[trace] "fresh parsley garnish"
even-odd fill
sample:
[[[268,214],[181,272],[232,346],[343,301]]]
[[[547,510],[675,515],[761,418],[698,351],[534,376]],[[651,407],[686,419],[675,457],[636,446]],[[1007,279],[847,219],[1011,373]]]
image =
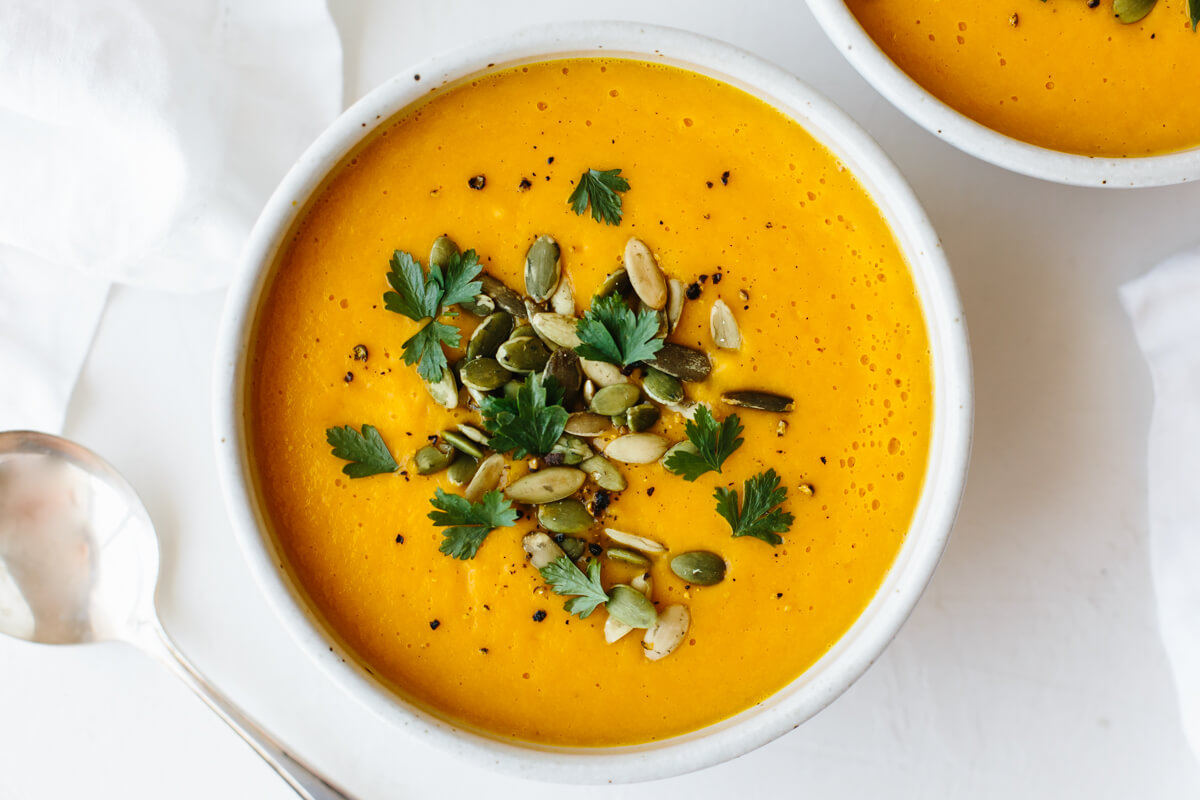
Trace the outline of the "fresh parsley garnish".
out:
[[[582,343],[574,349],[581,357],[596,361],[604,361],[624,367],[639,361],[651,360],[663,345],[663,340],[655,338],[660,326],[656,312],[647,309],[635,314],[618,295],[610,295],[595,302],[577,323],[576,331]]]
[[[739,512],[737,491],[722,487],[716,489],[717,510],[730,524],[733,537],[750,536],[760,539],[774,546],[781,544],[783,540],[778,534],[788,531],[794,519],[793,515],[778,508],[786,499],[786,487],[780,487],[780,479],[773,469],[769,469],[764,473],[760,473],[744,482],[744,499]]]
[[[554,378],[543,379],[540,374],[530,373],[513,399],[484,396],[481,408],[484,425],[491,437],[488,446],[500,453],[514,451],[514,458],[523,458],[530,454],[541,455],[548,453],[562,434],[569,412],[562,406],[563,392]]]
[[[576,187],[569,197],[568,202],[577,215],[582,215],[590,204],[593,219],[611,225],[619,225],[622,217],[622,199],[618,192],[628,191],[630,187],[627,181],[620,176],[621,169],[604,170],[588,169],[582,174]]]
[[[393,290],[384,294],[385,308],[418,322],[430,320],[402,345],[405,364],[416,364],[421,377],[431,383],[440,380],[447,365],[442,345],[457,347],[462,337],[456,327],[438,321],[448,306],[472,300],[482,290],[481,281],[474,280],[482,270],[474,249],[452,255],[445,268],[433,265],[426,274],[417,260],[408,252],[394,251],[388,281]]]
[[[572,596],[563,607],[568,613],[577,614],[581,619],[586,618],[599,606],[608,603],[609,597],[600,583],[600,563],[594,559],[589,559],[586,574],[581,570],[566,556],[561,556],[538,571],[557,595]]]
[[[479,502],[473,503],[463,497],[445,492],[439,487],[430,502],[437,510],[429,512],[428,517],[436,525],[445,527],[442,533],[444,538],[439,547],[441,552],[454,558],[465,560],[473,558],[489,533],[496,528],[514,525],[517,515],[510,502],[497,490],[488,491]]]
[[[332,455],[350,462],[343,467],[342,472],[352,478],[360,478],[383,473],[394,472],[398,465],[376,428],[368,424],[363,424],[361,433],[350,426],[328,428],[326,432],[327,442],[332,448]]]
[[[694,481],[701,475],[710,471],[721,472],[722,464],[745,440],[739,437],[744,429],[737,414],[731,414],[718,424],[707,407],[701,405],[697,408],[694,421],[687,421],[685,428],[688,439],[699,453],[694,453],[684,450],[676,450],[664,463],[670,472],[683,476],[686,481]]]

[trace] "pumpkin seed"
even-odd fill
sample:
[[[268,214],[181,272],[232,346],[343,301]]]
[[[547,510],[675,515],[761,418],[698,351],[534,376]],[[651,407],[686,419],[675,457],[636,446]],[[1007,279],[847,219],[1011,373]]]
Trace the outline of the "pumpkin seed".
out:
[[[545,504],[568,497],[580,489],[586,477],[585,473],[577,468],[560,466],[547,468],[525,475],[508,486],[505,492],[510,499],[519,502],[533,504]]]
[[[510,339],[500,346],[496,354],[496,359],[500,365],[511,372],[522,373],[531,373],[544,369],[551,355],[549,348],[539,339],[535,337],[520,337]]]
[[[639,591],[649,599],[651,599],[652,591],[652,578],[649,572],[645,572],[631,580],[630,585],[635,589]]]
[[[604,387],[617,384],[628,383],[629,379],[612,363],[581,358],[580,365],[586,377],[595,383],[597,387]]]
[[[581,533],[591,528],[596,523],[582,502],[574,498],[568,498],[539,506],[537,514],[538,523],[549,531],[568,534]]]
[[[645,433],[633,433],[616,438],[605,447],[605,456],[610,459],[626,463],[641,464],[651,463],[661,458],[668,448],[670,444],[667,439],[655,434]]]
[[[677,328],[686,298],[686,286],[683,281],[672,279],[668,283],[668,297],[666,309],[669,333]]]
[[[564,405],[568,407],[574,404],[580,390],[583,379],[578,355],[571,350],[564,348],[559,348],[552,353],[544,369],[543,375],[544,379],[553,378],[564,392]]]
[[[479,502],[487,492],[492,491],[501,486],[507,468],[503,456],[498,453],[493,453],[480,462],[464,493],[464,497],[471,502]]]
[[[573,349],[582,343],[576,331],[577,320],[572,316],[554,313],[542,312],[530,315],[530,323],[539,337],[551,344],[560,347]]]
[[[487,316],[480,324],[471,335],[466,352],[467,359],[473,359],[481,357],[493,357],[500,345],[509,338],[514,329],[515,319],[509,312],[501,311]]]
[[[669,335],[670,331],[669,321],[665,309],[653,311],[658,323],[658,327],[653,338],[664,339]]]
[[[609,592],[609,599],[606,604],[606,608],[609,614],[632,628],[650,628],[656,624],[658,615],[652,603],[641,593],[627,585],[619,584],[612,587]]]
[[[814,489],[812,485],[808,483],[800,483],[797,488],[800,494],[807,496],[814,496]]]
[[[698,449],[689,441],[682,441],[669,448],[664,454],[661,460],[665,464],[670,457],[676,452],[681,451],[690,453],[694,455],[699,455]]]
[[[732,311],[722,300],[718,299],[712,306],[710,314],[710,334],[715,344],[720,348],[730,350],[738,350],[741,345],[741,337],[740,330]]]
[[[659,407],[651,403],[643,402],[628,409],[625,414],[625,425],[634,433],[650,429],[659,421],[661,414]]]
[[[516,317],[525,318],[527,314],[523,298],[500,281],[485,272],[481,272],[478,278],[482,285],[482,292],[490,297],[498,308]]]
[[[551,464],[551,456],[556,455],[561,458],[553,465],[562,465],[575,466],[595,454],[592,449],[584,440],[566,433],[556,441],[547,457],[547,462]]]
[[[560,248],[554,238],[548,235],[541,235],[536,238],[526,254],[524,277],[527,294],[537,302],[544,302],[553,294],[558,285],[561,275]]]
[[[516,325],[508,338],[510,339],[521,338],[527,338],[536,337],[536,332],[533,327],[526,322]]]
[[[653,358],[646,363],[683,381],[693,382],[705,380],[711,372],[712,367],[708,356],[703,352],[671,342],[666,342]]]
[[[690,584],[702,586],[710,586],[719,583],[724,579],[726,572],[726,563],[722,557],[709,551],[690,551],[678,555],[671,559],[670,566],[673,572],[684,581]]]
[[[1144,18],[1155,6],[1157,0],[1113,0],[1113,14],[1122,23],[1129,24],[1137,22]]]
[[[593,297],[593,304],[598,300],[615,295],[626,295],[633,289],[626,269],[619,269],[608,275]]]
[[[552,311],[558,314],[569,316],[575,316],[575,297],[573,283],[569,275],[565,273],[561,277],[557,288],[549,300],[549,305]]]
[[[449,236],[443,235],[436,238],[431,248],[429,259],[429,266],[444,269],[448,266],[452,257],[459,254],[460,250],[456,243]]]
[[[485,294],[477,294],[472,300],[463,302],[459,304],[460,308],[467,312],[480,317],[486,317],[496,311],[496,305],[494,300]]]
[[[672,406],[684,401],[684,390],[680,380],[654,367],[647,367],[642,382],[642,390],[653,400],[664,405]]]
[[[559,558],[564,557],[565,553],[553,539],[545,533],[537,531],[527,534],[522,540],[523,548],[529,556],[533,567],[540,570]]]
[[[605,557],[611,560],[636,566],[649,566],[650,562],[645,556],[635,551],[622,548],[608,548],[605,552]]]
[[[617,543],[644,553],[655,554],[667,552],[667,548],[660,543],[651,539],[610,528],[605,528],[605,534],[611,539]]]
[[[487,357],[478,357],[467,362],[460,370],[460,376],[465,386],[484,393],[493,391],[503,386],[512,378],[512,374],[498,363],[495,359]]]
[[[582,539],[576,537],[564,536],[558,543],[568,557],[574,561],[583,557],[587,552],[587,543]]]
[[[458,387],[452,370],[448,366],[443,368],[441,380],[432,383],[423,380],[425,387],[430,395],[438,405],[448,409],[452,409],[458,406]]]
[[[589,410],[594,413],[609,416],[622,414],[636,403],[640,396],[640,390],[635,385],[628,383],[622,383],[603,387],[596,392],[589,406]]]
[[[744,391],[734,391],[723,393],[720,399],[725,403],[734,406],[779,413],[785,413],[793,411],[794,398],[767,392],[746,390]]]
[[[523,388],[524,384],[522,381],[514,380],[507,381],[502,388],[505,399],[516,402],[519,391]]]
[[[610,416],[611,425],[615,428],[620,429],[626,427],[627,419],[626,414],[618,414]]]
[[[710,414],[712,413],[712,406],[706,402],[699,402],[685,399],[680,403],[670,407],[672,411],[681,414],[687,421],[694,421],[696,413],[701,406],[709,410]]]
[[[448,477],[452,485],[457,486],[462,486],[468,483],[474,475],[478,465],[478,459],[460,451],[448,469]]]
[[[627,489],[627,483],[625,478],[613,464],[601,455],[595,455],[579,463],[579,468],[585,471],[592,481],[605,490],[619,492]]]
[[[576,436],[591,437],[598,436],[611,430],[610,420],[602,415],[590,412],[577,412],[570,414],[564,428],[565,432]]]
[[[440,438],[461,452],[471,456],[477,459],[483,457],[483,450],[473,441],[457,431],[446,430],[440,434]]]
[[[682,642],[686,636],[690,623],[690,615],[686,607],[681,605],[670,605],[659,614],[656,624],[647,630],[643,639],[643,652],[646,658],[655,661],[670,655]]]
[[[469,397],[470,402],[466,404],[468,408],[477,409],[481,408],[488,393],[479,390],[470,386],[464,385],[463,389]]]
[[[590,379],[585,379],[581,395],[583,400],[586,405],[590,405],[596,390],[596,384]],[[582,358],[581,360],[581,371],[582,369]]]
[[[667,290],[666,279],[648,247],[639,239],[632,237],[627,243],[624,253],[624,264],[631,284],[638,297],[648,307],[657,310],[664,308],[667,298]]]
[[[622,638],[633,630],[632,626],[627,625],[619,620],[613,615],[609,614],[605,620],[604,633],[606,643],[610,644],[614,643]]]
[[[474,442],[487,446],[490,440],[487,434],[471,425],[465,423],[461,423],[456,426],[458,431]]]
[[[439,442],[435,444],[426,445],[418,449],[414,456],[414,463],[418,474],[425,475],[433,474],[448,468],[456,456],[458,451],[449,445]]]

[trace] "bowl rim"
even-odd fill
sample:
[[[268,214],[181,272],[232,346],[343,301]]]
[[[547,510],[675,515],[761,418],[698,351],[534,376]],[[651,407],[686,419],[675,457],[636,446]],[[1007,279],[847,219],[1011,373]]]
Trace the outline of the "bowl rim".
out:
[[[996,131],[951,108],[911,78],[892,61],[866,32],[843,0],[806,0],[809,8],[826,35],[860,75],[909,119],[963,152],[1009,171],[1044,180],[1074,186],[1110,188],[1130,188],[1172,185],[1200,179],[1200,146],[1182,151],[1157,155],[1120,158],[1090,156],[1059,151],[1031,144]]]
[[[396,727],[424,738],[445,752],[518,777],[565,783],[615,783],[670,777],[721,763],[769,742],[813,716],[848,688],[891,641],[923,592],[941,556],[958,511],[966,478],[972,434],[973,389],[965,320],[954,283],[935,231],[902,175],[873,140],[843,112],[790,73],[732,45],[679,29],[616,21],[549,24],[473,44],[431,58],[395,75],[351,106],[320,135],[284,177],[253,228],[224,307],[213,368],[213,437],[219,478],[227,512],[247,564],[274,613],[301,649],[345,692]],[[879,206],[910,265],[929,331],[935,397],[932,441],[922,494],[903,546],[867,608],[823,657],[786,687],[754,707],[696,732],[648,744],[611,748],[570,748],[505,739],[442,719],[389,690],[354,658],[321,622],[285,569],[255,494],[243,416],[243,381],[254,319],[283,242],[323,180],[354,147],[401,110],[424,99],[443,85],[508,65],[590,55],[656,61],[715,76],[764,100],[795,120],[845,163]]]

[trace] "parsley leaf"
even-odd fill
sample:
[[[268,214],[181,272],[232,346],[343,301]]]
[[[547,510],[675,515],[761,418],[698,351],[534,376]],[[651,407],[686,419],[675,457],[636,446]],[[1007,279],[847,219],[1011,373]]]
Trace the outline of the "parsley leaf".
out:
[[[561,556],[554,561],[539,570],[543,578],[551,587],[556,594],[573,596],[565,603],[564,608],[568,613],[577,614],[581,619],[586,618],[599,606],[608,602],[609,597],[600,583],[600,563],[594,559],[589,559],[586,575],[567,556]]]
[[[732,414],[718,424],[708,409],[702,405],[697,408],[694,421],[687,421],[685,428],[688,439],[699,453],[694,453],[681,449],[676,451],[667,459],[665,466],[670,472],[681,475],[688,481],[694,481],[701,475],[710,471],[721,472],[723,462],[745,442],[740,436],[743,430],[738,415]]]
[[[577,323],[576,331],[582,343],[574,349],[581,357],[596,361],[603,361],[623,366],[651,359],[662,348],[663,340],[656,338],[659,327],[659,319],[654,311],[647,309],[635,314],[619,296],[612,295],[594,302],[592,306]]]
[[[737,490],[717,488],[714,496],[717,500],[717,512],[730,523],[733,537],[750,536],[760,539],[774,546],[781,544],[783,540],[778,534],[788,531],[794,519],[792,514],[776,508],[786,500],[786,488],[779,486],[781,480],[772,468],[765,473],[760,473],[744,482],[744,502],[739,513]]]
[[[575,189],[568,198],[568,202],[577,215],[582,215],[590,204],[593,219],[611,225],[619,225],[622,217],[622,199],[618,192],[628,191],[630,187],[627,181],[619,175],[621,168],[605,171],[590,169],[582,174]]]
[[[403,357],[406,364],[417,364],[419,376],[433,384],[440,380],[448,363],[441,345],[445,344],[452,347],[459,346],[461,335],[457,327],[440,322],[431,318],[419,331],[403,343]]]
[[[376,428],[368,424],[363,424],[361,434],[351,426],[329,428],[326,432],[327,442],[332,448],[332,455],[350,462],[343,467],[342,472],[352,478],[360,478],[383,473],[394,472],[398,466],[391,453],[383,441]]]
[[[463,497],[445,492],[439,487],[430,502],[437,510],[429,512],[428,517],[435,525],[446,526],[442,533],[444,538],[438,549],[443,553],[454,558],[465,560],[473,558],[486,537],[494,528],[514,525],[517,515],[510,502],[497,490],[488,491],[479,502],[473,503]]]
[[[473,249],[461,254],[453,253],[444,271],[439,266],[430,266],[430,280],[438,286],[441,292],[440,303],[442,307],[471,301],[482,292],[482,281],[474,280],[482,270],[476,253]]]
[[[387,279],[395,291],[384,293],[385,308],[408,317],[416,321],[437,316],[442,291],[440,286],[433,282],[427,281],[420,264],[409,253],[396,250],[390,262],[392,268]]]
[[[516,394],[515,400],[485,396],[481,405],[484,425],[491,437],[488,445],[498,452],[504,453],[513,450],[515,458],[523,458],[530,454],[541,455],[548,453],[562,434],[569,414],[561,404],[563,393],[557,382],[552,378],[543,379],[539,374],[531,373]]]

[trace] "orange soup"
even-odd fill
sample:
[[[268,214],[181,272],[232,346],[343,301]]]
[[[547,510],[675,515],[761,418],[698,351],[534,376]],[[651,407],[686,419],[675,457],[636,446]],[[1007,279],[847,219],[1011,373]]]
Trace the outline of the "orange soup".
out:
[[[579,58],[506,69],[449,89],[383,125],[339,167],[309,206],[279,259],[258,316],[250,370],[248,415],[259,491],[290,568],[329,626],[357,657],[396,692],[458,724],[512,739],[573,746],[610,746],[659,740],[707,726],[759,703],[803,673],[844,634],[874,596],[904,539],[923,486],[933,414],[929,343],[913,280],[888,224],[856,178],[794,121],[741,90],[681,69],[631,60]],[[518,366],[518,354],[544,347],[528,319],[601,319],[601,306],[649,327],[619,327],[621,365],[593,360],[561,412],[575,431],[596,423],[604,430],[560,437],[553,452],[521,454],[493,437],[479,411],[542,379],[536,366],[493,389],[469,364]],[[404,347],[429,321],[402,313],[388,288],[389,262],[399,250],[420,262],[409,277],[437,293],[471,254],[454,255],[439,284],[427,273],[431,245],[442,235],[475,252],[490,281],[475,301],[446,308],[439,321],[462,332],[459,346],[440,345],[450,368],[450,409],[437,403]],[[492,502],[512,510],[465,532],[429,518],[437,489],[465,505],[481,469],[451,441],[504,465]],[[686,418],[742,427],[740,447],[726,436],[718,466],[689,480],[664,466],[662,448],[690,440]],[[525,261],[542,236],[558,243],[554,297],[503,319],[497,284],[517,295],[542,294],[551,284],[530,288]],[[587,469],[567,510],[588,515],[565,536],[518,488]],[[594,614],[563,606],[577,600],[524,547],[541,521],[558,553],[551,563],[592,586]],[[465,360],[465,346],[493,305],[505,347]],[[702,357],[703,379],[675,381],[663,355],[669,350]],[[743,518],[720,513],[717,490],[730,490]],[[589,208],[568,204],[587,172]],[[548,337],[555,358],[575,365],[576,354]],[[619,204],[619,225],[593,218]],[[611,643],[622,620],[638,624]],[[351,478],[354,462],[377,474]],[[649,363],[664,367],[654,391]],[[596,473],[595,453],[616,473]],[[593,300],[608,280],[609,301]]]
[[[1012,0],[1003,4],[962,0],[846,0],[848,7],[882,50],[917,83],[955,110],[999,132],[1042,147],[1077,154],[1114,157],[1155,155],[1200,146],[1200,103],[1195,102],[1194,90],[1200,69],[1200,34],[1194,33],[1184,0],[1158,0],[1149,14],[1135,23],[1123,24],[1114,16],[1113,0]]]

